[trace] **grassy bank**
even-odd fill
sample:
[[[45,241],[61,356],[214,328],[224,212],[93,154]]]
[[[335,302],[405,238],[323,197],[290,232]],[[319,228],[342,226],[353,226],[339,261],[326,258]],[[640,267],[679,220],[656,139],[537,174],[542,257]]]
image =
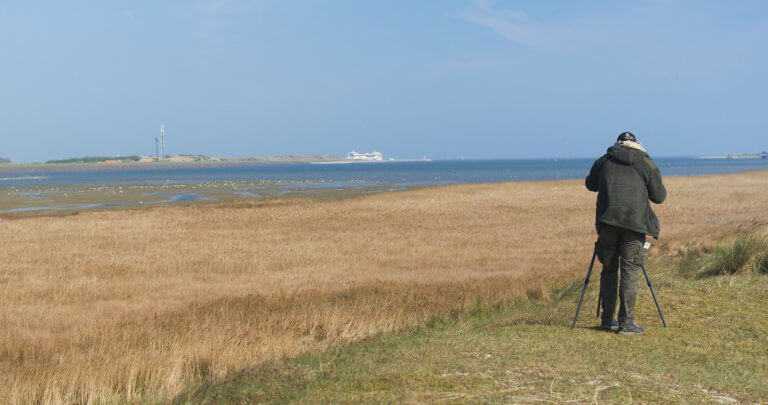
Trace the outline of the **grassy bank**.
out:
[[[312,403],[345,402],[438,402],[454,400],[460,402],[642,402],[752,402],[768,400],[768,280],[768,241],[764,232],[748,232],[706,250],[695,249],[674,257],[659,258],[650,263],[652,277],[670,326],[663,330],[648,290],[643,284],[638,305],[638,319],[648,328],[644,336],[625,337],[597,330],[594,315],[597,287],[592,285],[576,331],[569,327],[582,282],[576,281],[543,297],[528,296],[509,303],[488,303],[479,298],[475,309],[449,317],[435,318],[423,325],[401,333],[380,335],[330,352],[305,355],[295,359],[271,363],[207,383],[177,398],[178,402],[236,403],[305,401]]]

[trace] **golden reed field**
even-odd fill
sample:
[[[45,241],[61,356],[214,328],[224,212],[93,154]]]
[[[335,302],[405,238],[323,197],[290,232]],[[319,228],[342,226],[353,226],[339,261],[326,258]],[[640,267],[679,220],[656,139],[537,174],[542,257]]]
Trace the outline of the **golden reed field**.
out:
[[[593,222],[595,197],[578,180],[439,187],[334,200],[298,199],[251,201],[81,213],[77,215],[1,219],[0,228],[0,403],[36,401],[46,403],[107,401],[166,400],[191,385],[263,362],[345,343],[383,331],[391,331],[418,324],[433,316],[470,308],[477,299],[494,304],[525,294],[544,297],[548,287],[584,277],[595,237]],[[672,253],[693,245],[706,245],[746,224],[768,222],[768,172],[755,172],[735,175],[665,178],[670,197],[657,211],[662,222],[662,236],[652,254]],[[563,314],[563,326],[567,325],[572,313]]]

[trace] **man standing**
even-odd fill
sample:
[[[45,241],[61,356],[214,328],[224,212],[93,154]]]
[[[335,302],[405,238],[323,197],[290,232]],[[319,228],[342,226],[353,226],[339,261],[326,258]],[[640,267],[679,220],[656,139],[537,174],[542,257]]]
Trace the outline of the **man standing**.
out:
[[[606,154],[595,161],[585,182],[587,188],[597,193],[596,225],[598,233],[597,255],[603,266],[601,274],[600,295],[602,303],[602,317],[601,330],[618,330],[622,335],[643,334],[643,328],[635,324],[634,313],[638,280],[645,258],[644,243],[647,235],[658,238],[660,230],[659,222],[648,201],[660,204],[666,199],[666,192],[659,170],[633,133],[625,132],[620,134],[615,144],[608,149]],[[621,271],[619,320],[614,319],[619,271]]]

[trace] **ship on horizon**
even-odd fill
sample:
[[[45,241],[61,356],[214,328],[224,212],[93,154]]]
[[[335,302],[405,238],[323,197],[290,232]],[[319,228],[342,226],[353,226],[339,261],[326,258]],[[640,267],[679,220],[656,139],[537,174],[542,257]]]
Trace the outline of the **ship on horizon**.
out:
[[[425,156],[420,159],[398,159],[390,157],[385,159],[382,153],[378,151],[366,152],[360,153],[353,150],[347,154],[344,160],[334,161],[324,161],[308,162],[312,164],[340,164],[363,163],[374,163],[397,162],[427,162],[432,160]]]
[[[384,161],[383,156],[381,152],[376,151],[359,153],[353,150],[347,154],[346,159],[356,161]],[[388,160],[394,160],[392,157]]]

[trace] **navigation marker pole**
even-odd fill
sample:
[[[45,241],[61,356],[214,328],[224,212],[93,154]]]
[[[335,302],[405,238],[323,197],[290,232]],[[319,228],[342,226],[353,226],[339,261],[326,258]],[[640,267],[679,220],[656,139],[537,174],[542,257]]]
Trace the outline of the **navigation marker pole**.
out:
[[[165,129],[164,124],[160,124],[160,144],[161,160],[166,160],[165,139]]]

